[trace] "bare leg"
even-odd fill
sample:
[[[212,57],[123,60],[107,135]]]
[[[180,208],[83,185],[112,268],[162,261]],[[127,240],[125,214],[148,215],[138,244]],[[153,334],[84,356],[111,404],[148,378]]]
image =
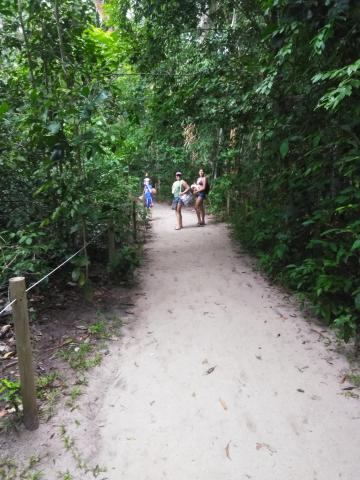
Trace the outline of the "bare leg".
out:
[[[201,220],[201,224],[204,225],[205,225],[205,214],[204,199],[202,199],[201,204],[200,212]]]
[[[205,223],[205,211],[204,207],[203,198],[199,197],[196,199],[196,203],[195,207],[198,219],[198,225],[204,225]]]
[[[182,228],[182,218],[181,209],[181,205],[182,204],[178,203],[176,209],[176,229],[178,230]]]
[[[198,225],[202,224],[201,223],[201,208],[202,198],[198,196],[196,199],[195,205],[195,209],[197,216],[198,221]]]

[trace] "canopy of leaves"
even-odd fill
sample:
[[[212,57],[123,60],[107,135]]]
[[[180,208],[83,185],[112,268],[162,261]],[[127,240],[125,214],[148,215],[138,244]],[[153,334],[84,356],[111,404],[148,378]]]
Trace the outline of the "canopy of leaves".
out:
[[[225,0],[221,2],[213,0],[106,0],[101,23],[91,1],[5,0],[0,8],[0,44],[2,52],[0,79],[0,173],[2,180],[1,236],[4,271],[34,274],[102,228],[110,218],[115,218],[123,242],[127,242],[130,196],[135,192],[140,173],[147,171],[161,182],[161,192],[168,191],[175,171],[180,168],[191,182],[202,165],[211,177],[210,203],[213,210],[230,214],[236,237],[258,257],[265,271],[309,299],[318,314],[337,327],[345,341],[360,334],[360,264],[360,153],[359,98],[360,4],[351,0]]]
[[[96,257],[105,248],[106,228],[110,221],[115,225],[116,240],[120,249],[127,246],[132,237],[132,216],[134,195],[138,195],[139,184],[138,171],[135,161],[142,114],[136,99],[143,87],[136,77],[124,77],[112,76],[121,68],[131,72],[131,66],[126,63],[127,45],[125,41],[120,41],[117,33],[101,28],[93,1],[21,0],[16,2],[5,0],[0,6],[0,48],[2,53],[0,75],[0,155],[1,207],[0,211],[1,287],[6,288],[6,280],[13,275],[26,275],[31,282],[89,241],[96,238],[91,248],[97,250]],[[86,279],[77,267],[89,266],[90,257],[75,259],[76,267],[73,277],[83,283]]]
[[[196,1],[110,0],[109,9],[112,25],[126,36],[129,48],[129,60],[138,73],[143,74],[151,93],[146,106],[146,133],[153,170],[169,184],[176,168],[181,168],[188,179],[193,180],[201,164],[214,179],[210,197],[214,209],[226,209],[227,196],[231,198],[231,218],[236,236],[257,256],[266,272],[306,296],[311,302],[317,313],[336,326],[344,340],[359,334],[360,279],[359,275],[360,209],[360,157],[359,95],[360,3],[347,0],[294,0]]]

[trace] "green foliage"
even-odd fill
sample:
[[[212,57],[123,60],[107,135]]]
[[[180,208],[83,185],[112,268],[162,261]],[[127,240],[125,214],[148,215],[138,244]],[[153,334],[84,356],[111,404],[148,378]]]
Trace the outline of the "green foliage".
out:
[[[20,387],[20,382],[13,382],[3,377],[0,381],[0,399],[13,407],[17,411],[20,404],[21,404]]]
[[[65,473],[61,473],[61,471],[58,475],[58,479],[61,480],[73,480],[74,477],[73,477],[71,473],[67,470]]]
[[[109,270],[112,274],[121,278],[131,279],[135,268],[139,266],[139,256],[138,249],[130,245],[126,245],[119,249],[116,253],[111,261],[109,265]]]
[[[202,166],[211,179],[210,206],[215,213],[230,212],[236,237],[257,256],[265,272],[301,293],[314,305],[315,312],[336,328],[344,340],[359,336],[360,166],[359,93],[360,5],[346,0],[280,0],[207,2],[190,0],[168,2],[109,0],[105,3],[110,18],[101,26],[97,25],[93,2],[68,0],[55,9],[55,4],[27,0],[16,5],[8,0],[1,12],[0,42],[4,67],[0,73],[0,148],[0,175],[3,180],[0,220],[0,244],[4,281],[12,274],[25,274],[33,280],[91,239],[93,243],[72,263],[72,280],[84,285],[94,261],[104,257],[107,225],[114,225],[117,252],[108,266],[109,273],[130,278],[138,260],[132,232],[132,200],[139,195],[142,175],[148,170],[161,198],[168,199],[176,169],[191,184]]]
[[[60,358],[62,358],[67,361],[72,369],[80,372],[88,370],[100,364],[102,360],[102,356],[99,352],[95,352],[95,354],[91,355],[93,351],[94,347],[89,343],[81,343],[81,344],[68,347],[67,349],[60,350],[58,354]]]
[[[225,175],[220,177],[212,182],[211,190],[209,196],[210,210],[219,215],[225,215],[227,206],[228,194],[232,187],[232,180],[229,175]]]
[[[143,132],[151,161],[149,169],[156,172],[164,190],[169,191],[175,169],[181,169],[185,179],[193,179],[200,164],[215,179],[209,198],[212,211],[222,214],[230,209],[235,236],[259,258],[260,264],[268,274],[297,290],[313,304],[315,312],[336,327],[341,337],[347,340],[359,334],[360,285],[359,280],[360,147],[359,94],[360,6],[355,2],[335,0],[320,3],[316,0],[274,1],[218,2],[209,8],[207,2],[187,0],[181,3],[167,2],[166,7],[147,0],[140,0],[131,5],[125,0],[112,0],[110,4],[111,22],[125,35],[131,67],[147,74],[144,79],[150,87]]]
[[[107,329],[105,324],[104,321],[100,320],[99,320],[88,327],[88,332],[92,335],[93,335],[105,338],[107,334]]]
[[[107,229],[108,221],[113,221],[119,249],[133,242],[130,222],[133,197],[138,194],[138,170],[135,152],[138,145],[132,138],[138,134],[136,127],[139,121],[134,104],[133,93],[141,82],[135,77],[116,77],[116,71],[127,62],[127,45],[119,39],[116,33],[102,30],[97,26],[94,1],[45,2],[25,0],[17,3],[6,1],[0,12],[0,43],[3,61],[0,76],[0,166],[2,208],[0,214],[0,287],[5,285],[10,276],[25,275],[31,283],[60,263],[68,256],[90,241],[97,251],[106,250],[105,235],[100,234]],[[82,286],[86,283],[94,254],[89,246],[83,257],[75,258],[71,278]],[[96,262],[107,257],[96,255]]]

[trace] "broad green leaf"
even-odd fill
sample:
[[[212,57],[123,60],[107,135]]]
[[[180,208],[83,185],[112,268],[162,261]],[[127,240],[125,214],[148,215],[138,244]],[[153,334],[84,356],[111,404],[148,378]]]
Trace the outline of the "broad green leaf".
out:
[[[351,248],[351,252],[352,251],[356,250],[360,248],[360,239],[356,239]]]
[[[2,119],[6,113],[10,110],[10,105],[6,102],[0,104],[0,119]]]
[[[60,130],[61,126],[60,122],[56,121],[51,121],[47,126],[48,130],[54,135],[58,133]]]
[[[360,309],[360,293],[359,293],[355,296],[354,300],[355,306],[359,311]]]
[[[282,158],[285,158],[289,150],[289,144],[288,140],[286,140],[282,142],[280,146],[280,154]]]

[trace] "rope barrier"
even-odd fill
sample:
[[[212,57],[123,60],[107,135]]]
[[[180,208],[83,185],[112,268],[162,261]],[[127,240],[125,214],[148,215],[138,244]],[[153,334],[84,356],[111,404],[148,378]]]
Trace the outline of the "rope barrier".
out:
[[[54,269],[46,275],[32,285],[28,288],[26,289],[26,293],[27,293],[33,289],[35,287],[42,282],[47,278],[54,273],[68,262],[85,248],[91,242],[89,242],[80,249],[75,253],[72,255],[61,264]]]
[[[6,312],[16,301],[16,299],[15,299],[12,301],[3,308],[0,312],[0,316],[4,313],[2,312]]]
[[[97,238],[104,233],[106,229],[105,229],[88,242],[76,252],[69,257],[63,262],[43,277],[28,288],[26,290],[26,294],[30,291],[62,267],[83,250]],[[3,308],[0,312],[0,316],[10,308],[16,301],[16,299],[14,299]]]

